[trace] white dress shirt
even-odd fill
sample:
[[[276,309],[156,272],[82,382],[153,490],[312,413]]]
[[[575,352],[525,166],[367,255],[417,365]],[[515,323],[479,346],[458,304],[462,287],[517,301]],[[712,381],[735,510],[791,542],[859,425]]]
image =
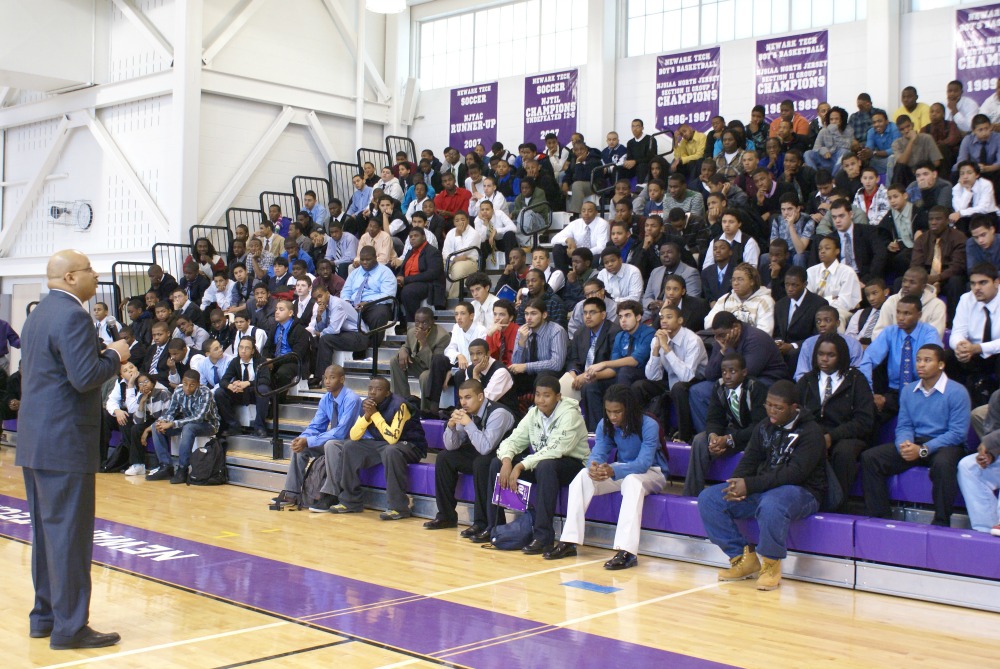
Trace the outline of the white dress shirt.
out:
[[[971,291],[962,295],[957,306],[949,342],[950,348],[955,348],[958,342],[965,341],[983,346],[981,357],[988,358],[1000,352],[1000,293],[992,301],[985,304],[976,300]],[[986,315],[984,308],[989,310],[990,314],[992,338],[990,342],[983,343],[983,338]]]
[[[993,186],[989,179],[978,177],[971,189],[967,188],[959,183],[952,187],[952,209],[964,217],[982,213],[986,214],[996,212],[997,208]]]
[[[496,238],[502,237],[505,233],[510,232],[518,233],[516,225],[505,212],[495,209],[491,221],[491,222],[496,231]],[[488,240],[487,224],[481,217],[476,216],[474,220],[474,226],[480,237],[484,242]]]
[[[469,299],[469,302],[473,305],[475,313],[474,312],[473,323],[482,327],[486,331],[493,325],[494,321],[493,307],[498,300],[496,296],[492,294],[488,294],[484,303],[480,303],[477,299]]]
[[[1000,123],[1000,96],[995,93],[988,97],[979,108],[979,113],[987,116],[992,124],[996,124]]]
[[[736,234],[731,239],[723,235],[710,241],[703,263],[702,269],[707,268],[715,263],[711,250],[716,239],[723,239],[729,243],[741,242],[743,250],[742,261],[757,267],[760,256],[760,249],[755,240],[748,235],[744,235],[742,230],[738,230]]]
[[[489,399],[497,403],[514,385],[513,378],[507,369],[501,366],[492,375],[489,382],[484,388],[484,395]],[[494,359],[490,358],[487,365],[487,369],[495,363]]]
[[[669,349],[665,351],[661,348],[657,355],[652,355],[652,351],[657,341],[655,335],[650,344],[651,355],[645,367],[645,377],[654,381],[662,380],[666,372],[668,387],[672,387],[676,382],[688,382],[704,373],[708,358],[704,343],[699,336],[687,328],[681,327],[674,337],[670,339]]]
[[[597,278],[604,283],[607,294],[619,303],[624,300],[635,300],[641,302],[644,287],[641,273],[639,269],[633,265],[627,264],[622,264],[617,274],[611,274],[606,268],[597,273]]]
[[[430,231],[426,231],[425,236],[427,243],[436,248],[438,248],[438,242],[435,234],[431,233]],[[403,251],[399,258],[405,258],[407,254],[412,248],[408,235],[404,244]]]
[[[832,377],[832,386],[831,395],[836,392],[844,380],[843,375],[837,372],[831,375],[824,372],[820,371],[819,376],[819,396],[822,403],[826,389],[827,379]]]
[[[417,200],[415,196],[414,198],[409,204],[405,213],[406,219],[412,223],[412,216],[414,212],[423,211],[423,203],[429,200],[431,198],[426,197],[421,200]]]
[[[241,332],[236,329],[234,340],[232,345],[226,349],[226,353],[233,357],[238,357],[238,346],[242,338],[249,337],[253,337],[257,352],[262,352],[267,340],[267,331],[262,328],[251,325],[249,325],[246,332]]]
[[[490,201],[493,205],[494,211],[501,211],[508,215],[508,204],[504,195],[498,191],[494,191],[493,196],[484,195],[478,199],[470,199],[468,214],[474,218],[478,216],[480,205],[483,201]]]
[[[970,132],[972,119],[979,111],[979,107],[971,97],[962,95],[956,103],[956,113],[954,114],[945,106],[945,120],[953,121],[959,129],[964,133]]]
[[[591,250],[596,259],[607,245],[609,238],[609,224],[604,218],[596,217],[589,225],[581,218],[577,218],[553,236],[551,240],[553,244],[564,244],[571,236],[579,247],[585,246]],[[589,229],[589,243],[584,243],[587,239]]]
[[[465,248],[474,247],[478,249],[482,242],[479,234],[473,226],[469,224],[462,235],[457,235],[457,229],[454,228],[448,232],[445,238],[442,254],[446,263],[448,262],[448,256],[455,252]],[[472,250],[465,253],[471,261],[478,263],[479,256],[477,250]]]
[[[836,260],[827,268],[821,262],[807,269],[807,287],[809,291],[821,296],[844,314],[851,311],[860,303],[861,297],[860,284],[856,273],[850,267]],[[829,272],[822,289],[824,270]]]
[[[476,339],[485,339],[486,335],[486,329],[474,322],[470,326],[468,331],[463,330],[460,325],[456,323],[453,328],[449,345],[445,349],[444,354],[453,364],[457,363],[458,355],[462,355],[468,360],[470,359],[469,348],[469,344]]]
[[[225,352],[218,362],[213,364],[209,357],[203,355],[198,362],[197,369],[201,376],[201,384],[213,390],[216,386],[214,379],[213,368],[217,370],[220,382],[225,374],[232,357]]]

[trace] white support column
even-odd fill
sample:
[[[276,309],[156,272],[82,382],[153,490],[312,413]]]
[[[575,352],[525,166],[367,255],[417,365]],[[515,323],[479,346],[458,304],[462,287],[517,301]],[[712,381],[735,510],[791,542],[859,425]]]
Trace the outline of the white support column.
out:
[[[168,201],[170,228],[170,241],[186,242],[188,228],[198,220],[199,169],[200,157],[199,151],[200,137],[202,66],[202,40],[203,0],[176,0],[174,33],[177,46],[174,63],[172,87],[173,141],[171,145],[171,193]]]
[[[240,4],[222,19],[207,37],[202,59],[206,66],[210,66],[215,57],[242,28],[249,20],[268,0],[241,0]]]
[[[355,119],[355,140],[354,145],[355,149],[363,147],[364,113],[365,71],[364,59],[361,51],[355,51],[356,55]],[[356,0],[355,4],[357,13],[356,30],[356,49],[364,50],[365,21],[366,17],[365,0]],[[337,7],[326,0],[328,8]],[[336,12],[331,9],[331,13],[336,19]]]
[[[111,0],[128,21],[134,25],[146,38],[154,48],[158,52],[169,61],[174,60],[173,48],[167,40],[153,23],[133,4],[132,0]]]
[[[404,92],[406,82],[410,74],[410,47],[411,27],[410,10],[407,9],[400,13],[386,16],[386,44],[393,47],[387,50],[385,64],[386,82],[392,93],[390,101],[390,121],[386,134],[401,136],[406,134],[402,124]]]
[[[313,140],[316,144],[324,158],[326,163],[336,160],[335,153],[327,135],[315,111],[309,111],[305,118],[305,123]]]
[[[374,63],[368,55],[365,45],[362,17],[358,17],[358,26],[353,34],[350,30],[349,25],[341,5],[346,3],[341,0],[323,0],[324,4],[350,50],[355,54],[356,60],[363,64],[363,70],[379,101],[384,102],[389,99],[391,92],[375,67]],[[365,0],[357,0],[355,4],[359,13],[363,15],[365,11]]]
[[[52,141],[40,166],[26,188],[22,199],[9,221],[4,221],[3,227],[0,231],[0,257],[7,257],[36,199],[41,192],[47,177],[51,172],[58,160],[74,125],[68,117],[64,116],[57,127]]]
[[[288,125],[294,118],[297,112],[294,108],[286,106],[272,123],[228,183],[201,221],[201,225],[218,225],[226,211]]]
[[[617,3],[603,0],[588,0],[588,55],[585,76],[580,78],[581,95],[578,99],[579,117],[582,123],[578,124],[578,130],[582,132],[591,146],[603,146],[604,133],[615,127],[615,76],[617,61]]]
[[[865,23],[867,48],[866,63],[880,63],[879,67],[867,68],[866,73],[868,80],[867,92],[872,96],[874,105],[885,109],[890,112],[899,105],[900,81],[900,30],[902,9],[900,0],[884,0],[868,3],[868,15]]]
[[[90,111],[82,112],[83,121],[91,132],[98,144],[107,156],[112,159],[121,177],[126,181],[132,194],[143,206],[160,229],[159,234],[169,237],[170,231],[169,222],[138,176],[126,157],[105,127]]]

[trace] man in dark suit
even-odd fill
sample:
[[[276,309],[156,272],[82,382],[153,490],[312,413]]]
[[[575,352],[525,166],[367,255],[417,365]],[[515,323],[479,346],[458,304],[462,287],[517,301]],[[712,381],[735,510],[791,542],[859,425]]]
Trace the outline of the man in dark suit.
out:
[[[20,413],[15,465],[22,467],[33,533],[32,572],[36,599],[28,620],[31,638],[50,637],[51,649],[97,648],[118,644],[118,633],[101,634],[88,627],[95,506],[95,474],[98,468],[102,384],[117,375],[120,365],[129,359],[128,344],[116,340],[99,353],[90,315],[84,305],[95,295],[98,278],[86,256],[78,251],[66,250],[51,256],[46,269],[49,293],[29,315],[22,333],[22,402],[29,410]]]
[[[160,265],[156,264],[149,266],[147,274],[150,280],[150,289],[156,293],[158,300],[169,300],[171,294],[178,286],[176,279],[171,275],[164,272]]]
[[[776,301],[774,311],[774,340],[789,366],[789,371],[794,373],[798,358],[800,344],[808,338],[816,334],[815,316],[818,309],[827,304],[825,299],[806,289],[807,275],[805,270],[797,266],[788,267],[784,281],[786,296]]]
[[[148,374],[155,383],[160,383],[165,387],[169,387],[168,380],[169,371],[167,363],[169,358],[167,347],[171,337],[169,326],[164,322],[155,322],[151,329],[152,342],[138,366],[140,372]]]
[[[187,293],[181,288],[177,288],[171,295],[171,302],[177,315],[185,317],[189,321],[205,329],[211,326],[205,315],[193,300],[189,299]]]
[[[730,262],[733,253],[732,246],[723,239],[719,238],[714,241],[712,250],[715,263],[701,270],[702,284],[702,296],[712,306],[723,295],[731,291],[731,279],[734,263]]]
[[[226,436],[231,436],[243,433],[237,422],[235,406],[249,406],[252,402],[256,408],[256,415],[251,424],[254,436],[266,436],[265,421],[268,412],[269,398],[261,396],[269,392],[270,376],[270,368],[262,367],[264,360],[257,350],[253,337],[244,337],[237,345],[238,356],[231,360],[218,386],[214,392],[215,400]]]
[[[125,326],[118,332],[117,339],[121,339],[128,344],[131,358],[135,361],[141,361],[145,356],[147,348],[144,343],[135,338],[132,326]]]
[[[614,384],[615,379],[595,379],[587,375],[587,370],[595,364],[610,360],[615,337],[621,329],[618,325],[606,317],[607,308],[603,298],[591,297],[584,301],[582,310],[584,327],[578,329],[569,343],[567,351],[567,371],[560,381],[564,397],[581,398],[584,417],[589,431],[593,431],[598,423],[604,416],[603,402],[587,401],[603,395],[604,390]],[[583,389],[588,384],[593,384],[596,391],[590,399]]]
[[[862,282],[866,282],[869,277],[884,276],[888,255],[888,240],[883,237],[884,232],[876,226],[866,225],[855,225],[852,218],[852,205],[848,200],[840,198],[831,202],[831,216],[835,231],[841,242],[841,261],[855,270]],[[811,264],[818,263],[818,244],[811,246],[814,260]]]
[[[264,330],[270,334],[275,329],[275,317],[276,301],[271,297],[269,288],[265,284],[261,283],[254,287],[253,296],[253,300],[247,303],[247,309],[250,319],[250,324]]]
[[[413,227],[409,233],[410,251],[406,254],[401,266],[402,270],[397,279],[399,300],[403,308],[404,320],[412,322],[422,300],[427,299],[431,305],[444,305],[446,300],[444,273],[442,255],[438,249],[426,241],[426,230],[419,227]]]
[[[667,277],[664,293],[664,306],[673,306],[679,309],[684,322],[684,327],[696,333],[705,329],[705,319],[711,309],[708,302],[704,299],[691,296],[686,293],[686,282],[682,276],[675,274]]]
[[[274,366],[272,372],[273,384],[275,388],[281,387],[287,384],[297,375],[301,378],[306,378],[301,370],[307,369],[309,360],[310,336],[304,327],[297,323],[293,317],[293,308],[291,303],[286,300],[278,301],[275,311],[275,328],[268,338],[263,355],[269,360],[294,352],[298,355],[299,360],[298,367],[291,361]]]
[[[184,292],[191,302],[197,305],[201,303],[203,297],[210,284],[210,279],[199,271],[199,266],[193,262],[187,262],[182,269],[183,274],[178,286]]]

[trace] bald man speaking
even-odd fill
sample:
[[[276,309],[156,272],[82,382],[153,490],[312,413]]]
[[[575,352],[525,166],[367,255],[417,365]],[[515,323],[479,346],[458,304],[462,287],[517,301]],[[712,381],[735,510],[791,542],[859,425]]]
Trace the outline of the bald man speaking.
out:
[[[91,590],[91,567],[95,510],[95,474],[98,470],[101,415],[100,385],[117,374],[120,365],[129,359],[129,347],[123,340],[115,341],[101,353],[86,303],[95,295],[98,277],[86,255],[72,249],[53,254],[47,265],[48,294],[28,316],[22,334],[22,394],[15,464],[22,467],[33,532],[32,565],[35,599],[29,618],[31,638],[50,638],[50,649],[98,648],[115,644],[121,639],[117,633],[99,633],[88,627]]]

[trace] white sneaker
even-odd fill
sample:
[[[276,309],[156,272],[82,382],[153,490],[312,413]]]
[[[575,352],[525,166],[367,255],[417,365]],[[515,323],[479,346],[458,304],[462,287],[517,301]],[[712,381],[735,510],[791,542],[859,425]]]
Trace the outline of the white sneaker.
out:
[[[146,470],[145,465],[141,464],[133,464],[123,473],[127,476],[143,476],[146,474]]]

